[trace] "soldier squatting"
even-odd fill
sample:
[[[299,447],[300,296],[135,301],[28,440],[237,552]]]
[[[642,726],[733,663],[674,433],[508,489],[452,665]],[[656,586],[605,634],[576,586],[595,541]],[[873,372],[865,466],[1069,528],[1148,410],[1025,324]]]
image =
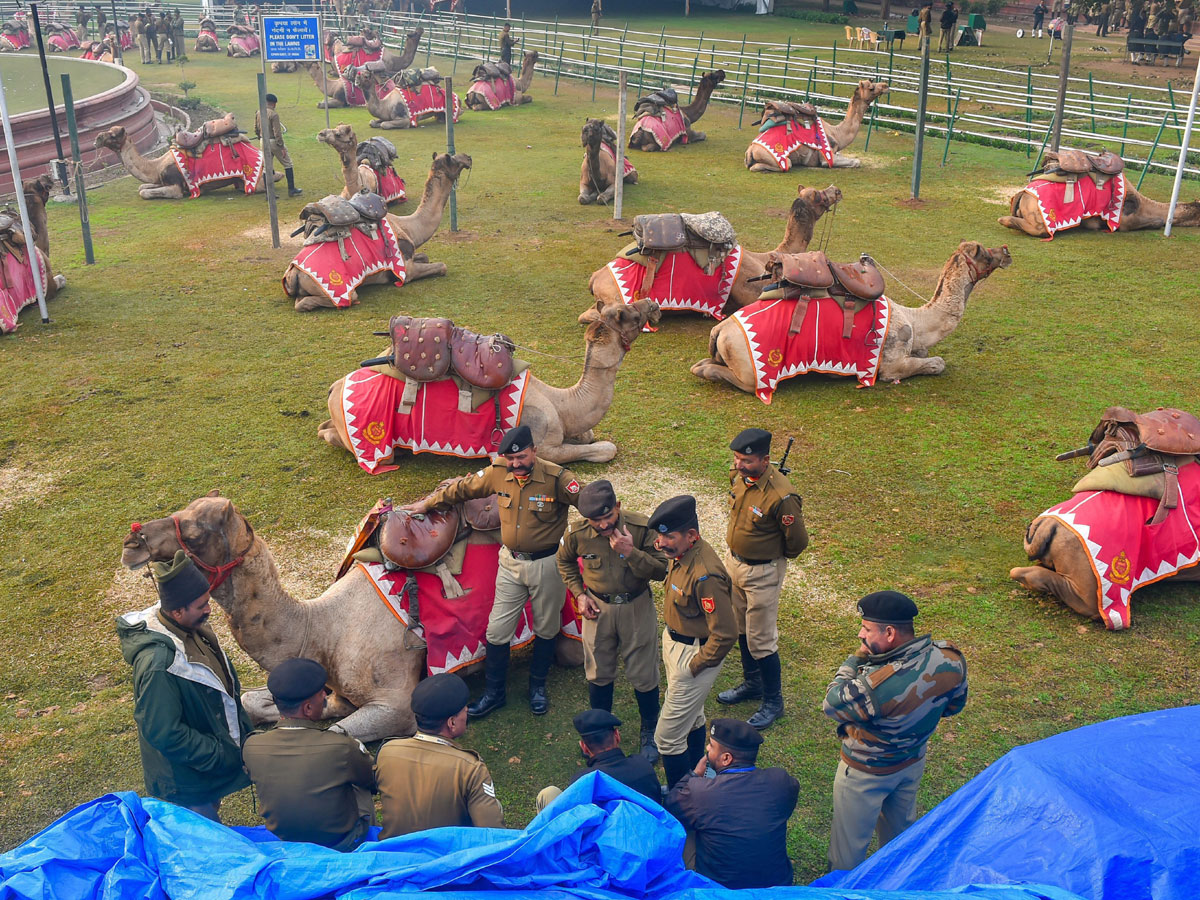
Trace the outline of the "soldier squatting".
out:
[[[417,513],[496,493],[503,544],[487,635],[484,693],[473,703],[461,677],[444,673],[424,679],[411,694],[417,734],[384,741],[374,760],[363,745],[337,728],[321,728],[327,674],[318,661],[294,657],[275,667],[267,681],[281,718],[272,730],[253,733],[240,703],[238,678],[208,624],[210,581],[183,553],[152,567],[159,602],[116,620],[123,654],[133,669],[135,710],[147,792],[217,820],[221,798],[253,782],[266,827],[279,837],[349,851],[368,837],[380,795],[382,838],[448,825],[500,827],[505,821],[492,777],[481,755],[459,743],[472,721],[508,704],[509,645],[526,598],[532,599],[534,639],[526,699],[534,716],[551,706],[546,684],[567,587],[581,615],[590,708],[573,718],[586,764],[577,776],[602,771],[669,810],[687,829],[686,864],[731,889],[792,883],[785,828],[799,797],[799,781],[782,769],[756,767],[763,734],[785,711],[778,628],[779,601],[788,563],[808,546],[801,501],[784,468],[770,465],[771,433],[751,427],[730,443],[728,550],[723,560],[700,532],[694,496],[673,496],[648,515],[624,508],[608,480],[583,485],[571,471],[539,458],[528,426],[507,431],[493,464],[404,508]],[[964,656],[952,645],[915,632],[916,603],[904,594],[886,589],[861,598],[859,645],[837,670],[822,702],[842,742],[834,780],[829,865],[849,870],[864,859],[873,834],[884,844],[914,821],[927,741],[942,718],[962,711],[968,694]],[[749,719],[705,719],[705,705],[726,656],[737,645],[744,680],[716,698],[725,705],[759,702]],[[627,755],[612,707],[620,659],[640,712],[638,753]],[[554,802],[561,789],[549,785],[537,798],[538,809]],[[651,582],[662,582],[661,630]],[[568,529],[568,506],[575,506],[583,519]],[[665,785],[653,766],[661,759]],[[660,695],[660,658],[666,691]]]

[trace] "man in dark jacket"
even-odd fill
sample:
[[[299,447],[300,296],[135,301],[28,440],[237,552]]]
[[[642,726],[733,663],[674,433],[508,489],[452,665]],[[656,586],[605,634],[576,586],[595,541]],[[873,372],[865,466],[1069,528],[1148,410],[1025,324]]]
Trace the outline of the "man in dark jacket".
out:
[[[685,860],[689,867],[731,889],[767,887],[792,884],[792,867],[786,851],[786,824],[798,801],[799,781],[780,768],[756,769],[757,754],[764,738],[748,722],[732,719],[715,719],[710,726],[706,756],[669,792],[664,805],[689,831],[689,846],[694,839],[694,862],[685,845]],[[712,779],[704,777],[709,765],[718,773]]]
[[[620,748],[620,720],[607,709],[590,709],[574,716],[573,723],[581,738],[580,746],[588,765],[573,776],[571,783],[594,771],[600,771],[657,803],[662,803],[661,787],[653,766],[644,755],[627,756]],[[562,792],[557,786],[550,786],[540,791],[536,799],[536,807],[539,812]]]
[[[249,785],[249,780],[242,766],[241,743],[253,728],[241,705],[239,679],[207,621],[211,612],[208,580],[181,550],[171,562],[151,563],[160,601],[144,610],[117,617],[116,628],[124,658],[133,667],[134,707],[147,794],[188,808],[218,822],[221,798]]]

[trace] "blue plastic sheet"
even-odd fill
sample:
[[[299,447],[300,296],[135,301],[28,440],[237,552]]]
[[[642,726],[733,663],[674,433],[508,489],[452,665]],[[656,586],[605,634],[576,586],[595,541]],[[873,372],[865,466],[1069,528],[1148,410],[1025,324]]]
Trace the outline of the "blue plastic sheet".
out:
[[[832,873],[814,884],[875,891],[881,889],[936,890],[967,883],[1044,882],[1096,900],[1193,900],[1200,892],[1200,707],[1185,707],[1116,719],[1078,729],[1014,749],[936,807],[905,832],[851,872]]]
[[[1074,895],[1050,888],[981,886],[946,892],[885,892],[795,887],[733,893],[684,868],[680,857],[685,834],[679,824],[660,808],[599,772],[579,780],[523,830],[444,828],[365,845],[344,855],[312,845],[276,841],[260,829],[228,829],[181,808],[127,793],[108,795],[81,806],[0,859],[0,900],[252,900],[312,900],[336,896],[353,900],[374,899],[433,889],[446,898],[506,900],[539,891],[539,897],[593,900],[726,900],[735,896],[832,900],[1077,900]]]

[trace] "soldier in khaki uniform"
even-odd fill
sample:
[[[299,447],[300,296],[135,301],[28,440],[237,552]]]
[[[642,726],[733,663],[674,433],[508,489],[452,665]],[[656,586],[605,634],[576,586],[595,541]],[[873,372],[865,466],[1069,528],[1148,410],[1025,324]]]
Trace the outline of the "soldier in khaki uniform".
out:
[[[299,196],[303,191],[295,186],[292,161],[283,140],[284,130],[276,111],[277,99],[276,95],[269,93],[265,95],[267,114],[271,132],[272,156],[283,166],[288,186],[288,196]],[[261,115],[256,110],[255,117],[255,133],[256,137],[262,138],[261,121]]]
[[[431,828],[451,826],[503,827],[503,814],[489,770],[476,752],[460,747],[455,742],[467,729],[469,691],[464,681],[455,674],[437,674],[423,680],[413,691],[411,701],[418,731],[413,737],[390,740],[379,749],[376,774],[382,801],[382,820],[381,839]]]
[[[699,534],[694,496],[682,495],[667,500],[654,511],[648,527],[657,534],[657,546],[670,558],[664,586],[662,650],[667,690],[654,737],[663,762],[668,790],[693,767],[705,753],[706,738],[704,705],[724,658],[734,643],[737,631],[730,595],[729,577],[716,552]]]
[[[656,536],[644,515],[623,510],[609,481],[600,479],[581,489],[577,507],[586,520],[571,527],[563,537],[557,555],[558,570],[566,586],[572,591],[581,615],[586,677],[588,681],[590,708],[611,712],[619,654],[624,660],[626,675],[634,688],[641,719],[641,751],[652,763],[657,760],[654,738],[659,706],[659,672],[656,648],[657,616],[649,581],[666,577],[666,556],[654,546]]]
[[[507,431],[500,441],[500,456],[492,465],[403,508],[415,514],[448,507],[466,500],[497,495],[502,544],[493,605],[486,632],[485,693],[467,710],[472,718],[481,718],[506,705],[506,685],[511,643],[526,600],[532,599],[535,639],[530,669],[529,700],[532,713],[543,716],[549,709],[546,681],[560,627],[565,588],[554,558],[567,524],[568,506],[576,504],[582,486],[569,470],[538,458],[529,427],[521,425]]]
[[[762,731],[784,713],[777,623],[780,594],[786,574],[787,560],[798,556],[809,543],[802,512],[802,501],[785,474],[770,465],[771,433],[754,427],[740,432],[730,444],[735,459],[729,474],[731,511],[727,529],[728,551],[724,560],[732,585],[732,599],[737,621],[744,682],[717,695],[720,703],[731,704],[762,698],[761,706],[748,723]]]
[[[372,757],[360,742],[346,734],[321,729],[319,722],[324,718],[326,669],[314,659],[290,658],[272,669],[267,685],[281,716],[275,729],[250,735],[242,749],[244,766],[256,788],[260,811],[270,831],[282,840],[308,842],[347,852],[360,842],[374,823],[375,780]]]
[[[144,13],[138,12],[132,23],[132,28],[134,39],[138,46],[141,56],[141,62],[148,65],[151,61],[150,43],[147,31],[147,21]]]

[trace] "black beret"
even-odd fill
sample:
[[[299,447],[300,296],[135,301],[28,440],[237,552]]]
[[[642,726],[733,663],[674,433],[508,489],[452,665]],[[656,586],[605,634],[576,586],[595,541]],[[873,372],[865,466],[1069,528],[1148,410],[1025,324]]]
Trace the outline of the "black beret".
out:
[[[900,625],[911,624],[918,613],[918,609],[914,601],[904,593],[889,590],[871,593],[859,600],[857,606],[858,612],[863,620],[888,625]]]
[[[285,660],[274,668],[269,675],[267,685],[269,691],[277,704],[291,705],[301,703],[324,689],[327,679],[327,672],[323,665],[313,659],[297,657]]]
[[[576,715],[573,720],[574,727],[583,738],[607,734],[622,724],[620,720],[610,712],[602,709],[590,709]]]
[[[533,446],[533,441],[530,428],[525,425],[518,425],[505,433],[501,439],[498,452],[502,454],[516,453]]]
[[[617,499],[611,483],[607,480],[601,479],[589,483],[579,491],[577,508],[581,515],[589,519],[598,519],[610,513],[615,507],[617,503]]]
[[[764,429],[756,428],[747,428],[738,434],[730,444],[730,449],[738,453],[760,455],[769,455],[772,434]]]
[[[266,102],[271,103],[277,103],[278,99],[276,95],[269,93],[265,95]]]
[[[764,739],[758,731],[746,721],[728,718],[720,718],[712,721],[710,729],[710,736],[723,747],[734,752],[753,753],[762,744]]]
[[[464,680],[455,673],[439,673],[426,678],[413,690],[411,697],[411,707],[415,715],[428,720],[446,719],[458,714],[469,703],[469,690]]]
[[[152,575],[155,581],[162,609],[169,612],[187,607],[202,596],[210,591],[209,581],[188,557],[183,550],[178,550],[171,562],[155,562],[151,564]]]
[[[693,527],[698,528],[695,497],[689,495],[678,495],[665,501],[658,506],[649,520],[648,527],[652,530],[662,534],[677,531],[681,532]]]

